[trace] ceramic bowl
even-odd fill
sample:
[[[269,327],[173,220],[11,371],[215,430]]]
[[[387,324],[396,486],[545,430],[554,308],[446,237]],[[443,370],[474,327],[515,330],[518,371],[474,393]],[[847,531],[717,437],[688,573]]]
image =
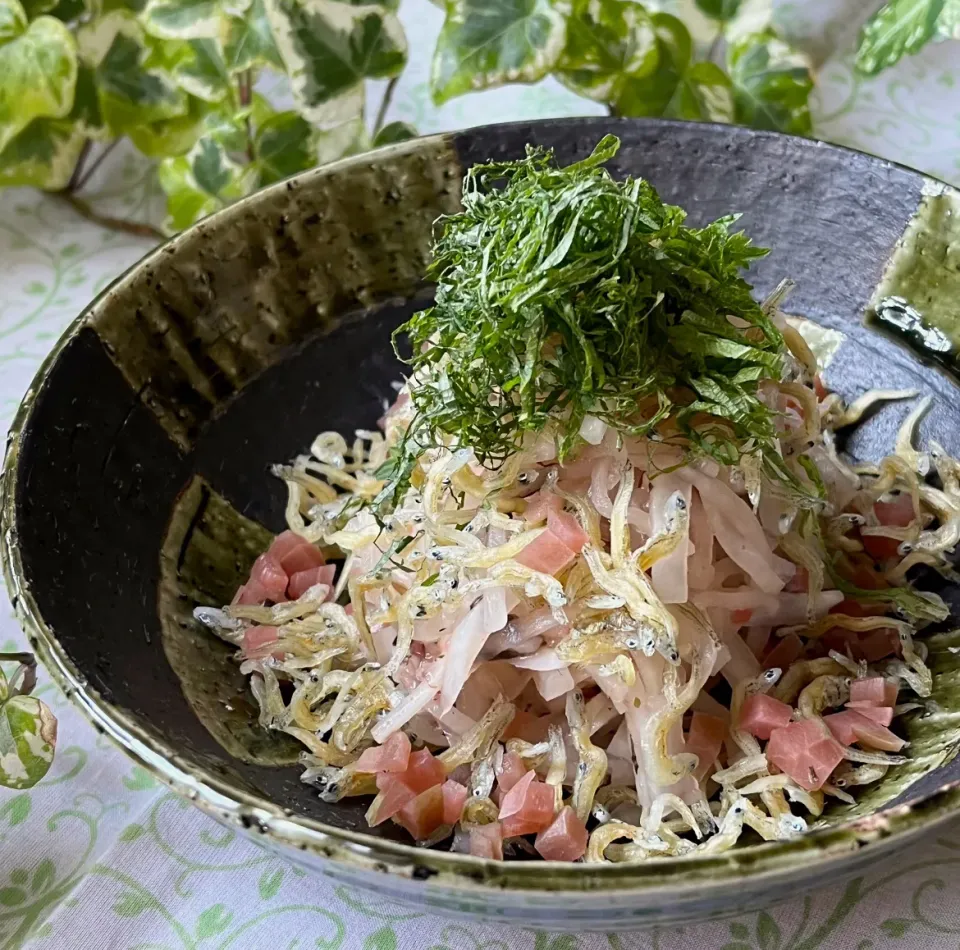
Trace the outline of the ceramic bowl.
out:
[[[194,605],[226,603],[272,533],[283,528],[284,492],[267,468],[302,451],[319,430],[372,427],[399,371],[389,343],[391,329],[431,298],[424,275],[434,219],[457,209],[464,170],[477,160],[520,157],[527,142],[553,147],[563,164],[584,156],[610,130],[624,143],[611,171],[648,177],[666,200],[684,205],[695,223],[740,210],[744,229],[773,252],[750,272],[759,295],[790,275],[800,284],[789,309],[847,335],[826,376],[847,398],[874,385],[917,389],[936,398],[922,431],[960,452],[960,402],[951,380],[863,322],[863,316],[902,290],[932,312],[956,290],[957,193],[911,170],[821,143],[728,127],[667,122],[575,119],[497,126],[419,139],[319,168],[253,195],[167,242],[116,281],[74,322],[42,367],[12,428],[3,479],[3,550],[8,588],[23,626],[54,677],[94,724],[164,782],[221,821],[334,878],[440,911],[553,928],[620,930],[742,911],[853,875],[948,819],[960,799],[950,761],[957,751],[960,671],[949,633],[929,639],[939,712],[907,718],[911,760],[868,791],[855,808],[833,810],[828,826],[788,843],[754,844],[712,857],[600,866],[490,861],[407,845],[390,823],[368,830],[360,802],[325,804],[299,778],[295,745],[264,734],[230,650],[191,621]],[[884,408],[846,446],[855,457],[883,455],[907,406]]]

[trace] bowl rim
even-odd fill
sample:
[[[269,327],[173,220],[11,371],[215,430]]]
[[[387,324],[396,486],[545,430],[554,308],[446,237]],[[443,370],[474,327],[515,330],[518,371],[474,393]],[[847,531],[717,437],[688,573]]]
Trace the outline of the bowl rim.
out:
[[[949,820],[960,805],[960,782],[947,783],[907,803],[886,808],[842,825],[812,830],[797,839],[736,848],[718,855],[665,858],[634,864],[572,864],[557,862],[498,862],[450,852],[429,850],[336,827],[277,806],[265,797],[240,790],[195,762],[188,761],[164,740],[142,726],[133,715],[102,697],[84,678],[45,621],[27,583],[19,551],[16,504],[20,446],[37,397],[64,348],[104,303],[133,279],[140,270],[205,229],[222,225],[243,209],[285,189],[299,188],[355,165],[377,162],[390,155],[414,154],[440,146],[454,147],[459,131],[424,136],[323,165],[262,189],[160,243],[109,283],[68,326],[37,371],[10,426],[0,483],[0,554],[5,582],[17,619],[54,681],[97,731],[107,736],[157,779],[222,823],[260,833],[267,842],[311,853],[357,871],[372,871],[474,891],[548,891],[574,893],[598,889],[649,898],[659,892],[688,897],[761,878],[792,877],[802,866],[842,863],[864,849],[879,851],[904,844]],[[877,167],[897,168],[937,188],[952,186],[915,169],[860,151],[817,140],[714,123],[696,123],[708,137],[713,132],[777,138],[801,147],[855,155]],[[678,120],[571,117],[501,123],[470,128],[472,134],[555,125],[592,126],[606,131],[631,124],[655,125],[666,130],[695,124]]]

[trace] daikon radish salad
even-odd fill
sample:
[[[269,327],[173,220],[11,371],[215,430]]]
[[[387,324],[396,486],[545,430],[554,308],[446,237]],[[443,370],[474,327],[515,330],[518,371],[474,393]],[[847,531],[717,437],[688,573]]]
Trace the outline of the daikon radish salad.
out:
[[[524,160],[476,165],[465,177],[462,212],[440,219],[430,273],[437,286],[435,305],[414,315],[400,331],[412,345],[409,374],[376,430],[319,434],[307,454],[274,470],[288,485],[287,523],[228,607],[198,607],[196,616],[236,649],[266,727],[302,741],[303,778],[326,801],[369,795],[369,825],[395,822],[417,843],[485,857],[623,862],[725,851],[742,838],[784,840],[816,824],[830,798],[846,802],[905,759],[896,717],[931,694],[931,676],[915,632],[949,614],[939,597],[911,588],[907,571],[920,564],[957,579],[946,557],[960,538],[960,465],[935,444],[918,452],[911,435],[925,403],[915,406],[887,458],[855,468],[839,457],[834,436],[878,400],[910,398],[916,393],[876,391],[848,405],[824,387],[805,339],[779,309],[790,285],[757,304],[742,272],[764,252],[734,228],[734,215],[695,230],[642,179],[614,180],[603,166],[618,151],[619,139],[607,135],[585,161],[559,168],[550,153],[530,148]]]

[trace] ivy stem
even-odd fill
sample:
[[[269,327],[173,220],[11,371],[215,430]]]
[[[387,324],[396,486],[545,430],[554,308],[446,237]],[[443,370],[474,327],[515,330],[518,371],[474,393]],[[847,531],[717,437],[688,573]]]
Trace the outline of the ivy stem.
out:
[[[251,70],[247,69],[238,78],[238,95],[241,108],[245,108],[250,105],[252,97],[252,77]],[[249,161],[253,162],[255,158],[252,126],[249,114],[244,119],[247,144],[247,156]]]
[[[723,37],[723,32],[721,29],[714,38],[709,48],[707,56],[708,61],[719,64],[717,61],[717,57]]]
[[[383,125],[397,85],[399,77],[395,77],[390,79],[387,85],[375,119],[373,134],[375,136],[379,133]]]
[[[99,213],[88,202],[67,190],[52,193],[57,197],[68,204],[82,217],[102,227],[153,240],[165,240],[167,236],[159,229],[148,223],[131,221]]]
[[[92,141],[87,139],[84,143],[70,178],[66,187],[66,191],[73,191],[77,189],[79,181],[83,174],[83,169],[92,147]]]
[[[119,143],[121,139],[117,138],[105,147],[91,164],[88,169],[84,170],[82,174],[77,175],[75,171],[76,181],[72,181],[68,186],[68,190],[72,192],[79,192],[90,181],[95,173],[102,163]],[[86,156],[86,152],[78,163],[78,169]]]

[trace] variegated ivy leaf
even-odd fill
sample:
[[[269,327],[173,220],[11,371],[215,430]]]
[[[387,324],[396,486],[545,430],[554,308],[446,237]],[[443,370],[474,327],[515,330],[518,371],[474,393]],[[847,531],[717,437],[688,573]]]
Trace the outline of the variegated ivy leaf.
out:
[[[231,89],[231,78],[223,57],[222,51],[218,42],[210,39],[189,40],[183,44],[183,52],[177,59],[170,71],[171,76],[179,87],[192,95],[209,102],[217,102],[223,99]]]
[[[396,121],[386,125],[377,132],[372,141],[372,147],[379,147],[390,144],[394,144],[416,138],[418,134],[416,128],[406,122]]]
[[[27,695],[8,695],[5,679],[0,704],[0,786],[18,789],[30,788],[42,779],[49,769],[53,759],[57,732],[57,721],[48,707],[40,699]]]
[[[68,118],[85,137],[96,139],[109,138],[109,132],[103,119],[97,88],[94,68],[81,61],[78,68],[73,107]]]
[[[26,31],[0,46],[0,151],[35,118],[64,118],[72,108],[77,72],[77,53],[73,37],[62,22],[43,15],[28,26]]]
[[[222,28],[223,12],[217,0],[149,0],[142,12],[140,18],[148,34],[165,39],[187,39],[216,38],[220,36]]]
[[[263,122],[257,132],[255,148],[256,164],[260,174],[260,185],[266,185],[283,179],[314,166],[317,160],[316,135],[314,127],[295,111],[278,112]]]
[[[60,20],[65,23],[74,23],[87,14],[96,12],[93,8],[95,0],[59,0],[54,7],[50,8],[50,15]]]
[[[406,61],[406,40],[399,20],[391,13],[376,5],[351,5],[333,0],[266,0],[266,8],[275,39],[294,93],[309,120],[331,127],[340,122],[331,122],[325,112],[326,103],[348,96],[362,95],[362,80],[391,78],[400,74]]]
[[[0,154],[0,187],[19,186],[29,186],[51,191],[60,190],[68,184],[87,136],[84,127],[68,120],[36,119],[7,144]]]
[[[186,153],[205,132],[205,121],[210,105],[204,101],[189,95],[185,114],[168,119],[147,123],[130,128],[126,133],[136,147],[145,155],[152,158],[161,158]]]
[[[945,0],[944,7],[938,20],[937,29],[939,37],[945,39],[960,40],[960,0]]]
[[[147,124],[185,116],[189,106],[187,94],[179,89],[164,71],[146,68],[144,64],[148,54],[147,47],[124,32],[118,32],[96,70],[101,108],[105,122],[115,134],[131,133]]]
[[[33,20],[44,14],[48,13],[54,9],[57,5],[57,0],[22,0],[24,9],[29,20]]]
[[[665,113],[669,117],[700,121],[732,122],[734,117],[734,104],[730,77],[715,62],[703,61],[691,66],[685,71],[679,83],[677,93]]]
[[[23,7],[18,0],[0,0],[0,43],[3,43],[19,35],[27,29],[27,17]]]
[[[437,42],[431,73],[431,88],[434,101],[439,104],[464,93],[512,82],[534,82],[540,80],[556,66],[564,50],[566,35],[565,16],[548,0],[449,0],[446,9],[446,19]]]
[[[119,33],[130,38],[142,47],[145,41],[144,32],[134,14],[128,10],[113,10],[82,25],[76,30],[76,39],[80,60],[94,67],[99,66],[113,44]]]
[[[638,78],[650,75],[656,68],[658,59],[657,43],[651,19],[644,6],[631,0],[574,0],[567,24],[566,45],[556,71],[557,78],[576,93],[601,102],[616,101],[627,76]]]
[[[741,0],[696,0],[697,7],[705,14],[713,19],[721,21],[727,21],[733,19],[737,12],[741,4]]]
[[[811,135],[812,127],[809,106],[809,97],[813,87],[813,79],[809,59],[788,45],[769,30],[764,32],[747,36],[730,46],[727,53],[730,76],[733,82],[736,122],[753,127],[802,135]]]
[[[232,74],[257,66],[272,66],[283,70],[284,64],[275,43],[263,0],[254,0],[249,9],[242,17],[230,17],[227,21],[224,40],[224,57],[227,68]]]
[[[960,28],[960,0],[889,0],[864,24],[855,65],[862,74],[873,75],[897,62],[905,55],[915,53],[937,35],[948,37]]]
[[[242,166],[233,161],[222,146],[211,137],[204,137],[199,140],[185,156],[164,160],[159,167],[160,184],[167,196],[167,227],[171,230],[182,230],[201,218],[251,192],[256,185],[256,171],[250,166]]]
[[[749,35],[763,32],[774,29],[773,20],[773,0],[740,0],[734,15],[723,24],[723,30],[728,46],[739,41]]]
[[[614,104],[616,113],[631,116],[661,116],[702,121],[732,121],[734,110],[730,79],[720,67],[710,62],[693,62],[693,42],[684,24],[670,14],[657,13],[651,18],[657,41],[657,66],[655,72],[642,77],[629,76],[620,86],[620,95]]]

